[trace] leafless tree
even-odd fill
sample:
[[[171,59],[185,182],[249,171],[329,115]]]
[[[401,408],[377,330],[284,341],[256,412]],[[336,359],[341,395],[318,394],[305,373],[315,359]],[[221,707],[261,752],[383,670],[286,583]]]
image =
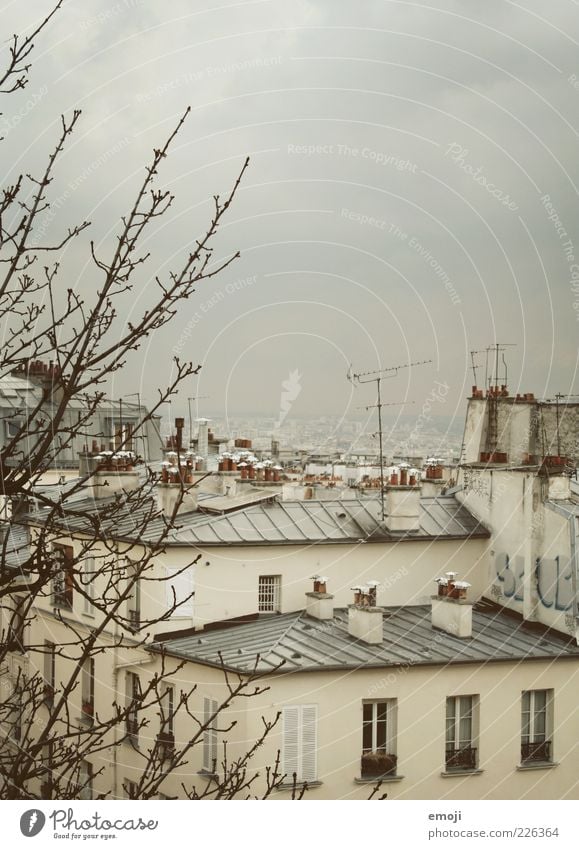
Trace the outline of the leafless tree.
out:
[[[65,488],[38,488],[44,474],[57,466],[63,453],[85,439],[88,425],[106,399],[104,387],[111,375],[129,364],[145,340],[167,324],[200,283],[222,272],[238,255],[215,261],[212,246],[220,224],[233,201],[248,163],[244,163],[230,192],[223,198],[217,196],[205,232],[193,241],[175,271],[154,277],[154,287],[145,286],[145,267],[155,260],[141,249],[144,238],[171,206],[174,195],[156,187],[157,174],[186,118],[188,109],[164,143],[153,154],[133,201],[119,223],[114,246],[108,256],[87,240],[85,245],[101,283],[91,296],[65,286],[59,261],[70,242],[87,239],[88,220],[65,225],[60,236],[48,244],[43,240],[42,215],[50,207],[56,166],[80,120],[80,111],[62,117],[59,133],[40,173],[23,173],[10,180],[0,192],[0,318],[3,338],[0,354],[0,380],[13,375],[28,380],[39,362],[51,364],[35,377],[38,391],[30,405],[13,411],[9,435],[0,451],[0,476],[4,509],[0,527],[0,798],[82,798],[94,778],[82,766],[148,728],[148,744],[139,748],[140,778],[125,792],[137,798],[154,798],[169,772],[183,765],[208,728],[216,728],[223,742],[231,728],[226,709],[234,700],[256,696],[266,688],[257,670],[227,685],[227,694],[212,717],[197,718],[190,705],[195,688],[181,692],[168,713],[164,701],[164,683],[181,668],[160,654],[160,668],[126,700],[114,698],[110,712],[99,716],[90,698],[82,698],[80,723],[77,708],[86,674],[94,681],[94,664],[107,663],[114,652],[146,653],[160,624],[169,620],[182,600],[173,599],[160,616],[136,621],[127,611],[135,586],[162,581],[153,566],[177,520],[178,501],[171,516],[161,516],[152,494],[156,476],[150,469],[134,490],[103,501],[96,512],[81,497],[90,485],[94,468]],[[228,798],[252,796],[256,779],[249,762],[277,720],[264,723],[262,733],[241,758],[229,759],[226,741],[215,778],[201,790],[183,785],[185,798]],[[63,5],[60,0],[27,38],[12,37],[0,76],[0,91],[5,97],[27,86],[34,43]],[[200,366],[176,359],[168,384],[131,434],[131,438]],[[138,319],[124,324],[118,321],[118,303],[127,292],[138,292],[148,303]],[[56,594],[58,603],[52,613],[56,638],[49,642],[40,628],[42,603]],[[91,629],[69,613],[71,596],[94,607],[95,617]],[[168,727],[179,714],[188,715],[195,731],[181,746]],[[108,532],[129,515],[132,522],[130,539],[121,549]],[[265,771],[266,796],[285,781],[278,761]],[[111,474],[128,444],[123,436],[105,461]],[[98,569],[88,575],[83,566],[87,556],[98,549]],[[73,402],[80,402],[74,422],[66,414]],[[67,537],[80,528],[75,547],[66,544]],[[30,514],[30,495],[38,499],[38,512]],[[304,793],[294,780],[294,799]],[[56,662],[61,672],[50,675]],[[151,730],[152,715],[159,726]],[[138,541],[147,537],[145,550]]]

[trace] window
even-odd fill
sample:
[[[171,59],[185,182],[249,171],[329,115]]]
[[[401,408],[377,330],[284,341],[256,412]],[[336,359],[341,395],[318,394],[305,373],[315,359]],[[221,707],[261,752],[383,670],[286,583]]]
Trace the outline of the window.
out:
[[[281,575],[271,575],[269,576],[259,576],[258,595],[258,612],[280,612],[280,599],[281,579]]]
[[[69,546],[54,546],[54,552],[56,563],[56,571],[53,580],[53,603],[54,607],[62,608],[72,610],[73,606],[73,590],[74,580],[73,565],[74,557],[73,548]]]
[[[126,729],[130,740],[134,742],[138,735],[138,705],[140,694],[140,684],[138,675],[128,671],[126,678],[126,702],[128,710],[126,722]]]
[[[79,772],[79,789],[78,793],[79,799],[90,800],[93,798],[93,767],[91,763],[83,760],[80,765]]]
[[[535,690],[522,692],[522,726],[521,749],[521,764],[528,764],[538,762],[548,762],[552,760],[551,742],[552,712],[552,690]]]
[[[161,723],[158,740],[161,758],[168,758],[173,754],[175,741],[174,734],[174,688],[170,685],[165,685],[160,700],[160,717]]]
[[[41,787],[41,798],[47,800],[52,799],[54,793],[57,788],[53,780],[53,753],[54,743],[51,741],[43,747],[43,752],[42,761],[43,765]]]
[[[44,693],[43,699],[45,704],[49,708],[53,706],[55,689],[55,678],[56,650],[55,644],[46,640],[44,643]]]
[[[477,696],[458,696],[446,698],[446,750],[445,757],[446,769],[450,771],[473,770],[477,768],[477,749],[473,746],[474,736],[474,716]]]
[[[81,673],[82,703],[82,719],[92,722],[94,715],[94,691],[95,669],[95,663],[94,658],[88,658],[84,661]]]
[[[135,781],[125,780],[123,787],[127,799],[137,799],[138,797],[137,785]]]
[[[108,419],[109,444],[110,450],[121,449],[127,451],[132,451],[134,438],[133,433],[135,425],[134,421],[130,421],[110,418],[112,419]]]
[[[395,740],[396,700],[381,700],[363,702],[362,745],[361,772],[362,779],[396,774],[397,757],[395,753]]]
[[[135,631],[139,629],[141,624],[141,590],[138,564],[127,561],[126,567],[127,571],[127,580],[130,586],[130,594],[127,599],[127,616],[130,629]]]
[[[218,703],[215,699],[204,698],[204,722],[205,728],[203,736],[203,770],[214,774],[217,770],[217,717],[212,717],[218,711]]]
[[[7,648],[12,651],[24,652],[24,631],[26,620],[24,611],[25,605],[25,600],[21,597],[15,597],[13,601],[13,608],[7,610],[10,617],[9,621],[8,630]]]
[[[311,782],[316,780],[317,774],[317,705],[298,705],[282,707],[282,733],[283,737],[282,756],[282,767],[286,783],[291,783],[295,774],[297,782]]]
[[[94,581],[96,575],[95,568],[95,560],[93,556],[85,557],[83,564],[83,588],[86,594],[84,601],[84,613],[93,617],[95,609],[93,602],[95,590]]]

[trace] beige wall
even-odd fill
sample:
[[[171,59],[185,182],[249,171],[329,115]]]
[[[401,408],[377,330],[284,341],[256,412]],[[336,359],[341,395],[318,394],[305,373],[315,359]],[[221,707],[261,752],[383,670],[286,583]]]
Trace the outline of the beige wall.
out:
[[[448,570],[457,571],[462,579],[472,582],[472,598],[479,598],[486,587],[488,571],[488,539],[399,542],[393,544],[369,543],[330,545],[206,548],[195,568],[195,623],[201,625],[208,622],[257,612],[258,581],[260,575],[282,575],[281,604],[282,613],[305,608],[305,593],[312,588],[311,576],[317,574],[329,577],[328,591],[335,595],[335,605],[344,607],[352,601],[351,586],[371,579],[380,580],[378,603],[387,606],[427,603],[434,590],[434,579]],[[172,548],[165,557],[173,563],[185,562],[186,553]]]

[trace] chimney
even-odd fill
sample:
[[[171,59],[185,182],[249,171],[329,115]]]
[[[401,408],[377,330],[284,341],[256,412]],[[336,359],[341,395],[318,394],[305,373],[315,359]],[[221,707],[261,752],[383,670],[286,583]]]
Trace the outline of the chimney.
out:
[[[378,582],[372,581],[367,586],[355,587],[350,588],[355,592],[354,603],[348,610],[348,633],[356,639],[371,645],[378,645],[383,643],[383,607],[376,607],[376,599]]]
[[[81,455],[80,469],[86,474],[92,473],[89,482],[89,488],[94,499],[108,498],[117,493],[135,490],[139,487],[139,476],[134,467],[136,463],[136,456],[132,451],[104,451],[92,456],[88,454]]]
[[[209,432],[207,419],[199,419],[199,425],[197,445],[197,452],[203,460],[206,460],[208,456],[208,436]]]
[[[306,593],[306,614],[311,617],[320,620],[331,620],[333,617],[333,604],[334,596],[327,592],[327,583],[329,578],[317,575],[312,577],[314,584],[313,591]]]
[[[169,452],[166,459],[162,464],[161,479],[157,486],[158,506],[164,515],[172,516],[175,510],[176,504],[180,501],[177,513],[191,512],[197,510],[197,492],[193,482],[193,474],[196,457],[191,452],[187,452],[183,457],[173,452]]]
[[[416,477],[408,474],[408,467],[404,466],[401,470],[400,481],[396,470],[391,473],[390,482],[385,486],[386,501],[385,505],[386,513],[385,522],[389,531],[398,532],[407,532],[418,531],[420,526],[420,503],[421,487],[416,481]]]
[[[436,595],[432,597],[432,627],[442,630],[454,636],[469,639],[472,635],[472,614],[473,604],[467,600],[468,589],[472,586],[467,582],[456,580],[457,572],[447,572],[444,577],[437,578],[438,591]]]

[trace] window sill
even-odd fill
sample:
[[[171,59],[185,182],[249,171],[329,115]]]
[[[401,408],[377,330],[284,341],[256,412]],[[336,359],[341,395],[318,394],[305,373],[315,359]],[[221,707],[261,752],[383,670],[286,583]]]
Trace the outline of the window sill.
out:
[[[544,762],[537,761],[537,762],[525,764],[520,764],[516,766],[517,771],[529,771],[542,770],[554,768],[560,764],[558,762],[548,761],[550,762],[542,761]]]
[[[439,774],[444,778],[461,777],[471,775],[478,775],[483,774],[484,770],[478,768],[476,769],[459,769],[448,771],[443,771]]]
[[[370,784],[375,785],[379,783],[391,783],[398,782],[404,779],[406,777],[403,775],[398,774],[394,775],[375,776],[370,778],[362,777],[358,777],[354,778],[354,784]]]
[[[197,775],[209,781],[212,780],[218,781],[219,775],[215,773],[202,769],[197,772]]]
[[[308,789],[310,788],[322,786],[323,782],[320,780],[316,780],[312,781],[301,781],[291,782],[283,783],[277,786],[276,790],[284,792],[284,791],[291,790],[295,787],[297,789],[302,789],[306,784]]]

